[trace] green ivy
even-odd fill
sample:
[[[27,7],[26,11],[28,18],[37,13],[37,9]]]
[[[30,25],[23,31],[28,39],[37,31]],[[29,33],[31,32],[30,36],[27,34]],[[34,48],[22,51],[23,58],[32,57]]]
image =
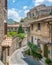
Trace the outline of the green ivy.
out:
[[[52,61],[48,58],[46,58],[45,62],[48,64],[52,63]]]
[[[28,42],[28,45],[31,51],[31,55],[34,57],[38,57],[36,58],[41,59],[42,57],[42,55],[36,51],[39,50],[39,47],[36,45],[30,42]]]

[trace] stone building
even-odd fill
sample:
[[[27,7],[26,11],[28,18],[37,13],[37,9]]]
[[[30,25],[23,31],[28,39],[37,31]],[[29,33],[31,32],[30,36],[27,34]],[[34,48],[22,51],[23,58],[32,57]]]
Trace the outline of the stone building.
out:
[[[2,50],[1,45],[4,38],[7,33],[7,28],[6,30],[5,26],[7,19],[7,0],[0,0],[0,59],[2,59],[1,55],[3,54],[1,54]],[[7,25],[6,24],[6,26],[7,26]]]
[[[49,12],[52,12],[52,6],[47,6],[43,4],[38,6],[37,6],[31,9],[27,14],[27,18],[34,18],[35,19],[47,16],[51,13]]]
[[[7,32],[12,32],[10,31],[18,32],[18,29],[20,24],[19,23],[15,24],[16,23],[12,24],[8,24],[7,27]]]
[[[29,41],[37,45],[41,48],[42,52],[43,53],[41,53],[43,57],[49,57],[52,61],[52,15],[50,15],[50,12],[52,12],[52,6],[40,5],[36,7],[35,7],[28,12],[27,15],[27,16],[24,20],[25,25],[29,25],[29,33],[27,35],[28,41]]]
[[[5,40],[3,40],[2,45],[3,49],[2,47],[2,60],[4,64],[8,62],[9,59],[7,58],[11,58],[10,57],[13,53],[13,52],[19,48],[18,39],[17,37],[9,37],[7,35]]]
[[[52,61],[52,16],[48,16],[43,18],[38,19],[31,23],[30,24],[30,32],[29,41],[37,45],[41,48],[42,52],[43,53],[41,53],[43,57],[49,57]]]

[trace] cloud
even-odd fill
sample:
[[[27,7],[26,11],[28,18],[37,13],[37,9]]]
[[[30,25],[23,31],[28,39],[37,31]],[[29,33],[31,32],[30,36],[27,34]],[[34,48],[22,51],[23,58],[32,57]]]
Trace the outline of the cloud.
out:
[[[26,18],[27,12],[29,12],[28,6],[26,5],[24,6],[23,7],[23,12]]]
[[[28,8],[29,7],[25,6],[23,8],[24,10]]]
[[[8,9],[8,18],[10,18],[18,22],[18,20],[19,22],[21,18],[18,12],[18,10],[17,12],[15,8],[11,8],[13,9]]]
[[[52,0],[47,0],[50,2],[52,2]]]
[[[43,0],[33,0],[33,1],[35,5],[36,6],[41,4],[45,1]]]
[[[25,17],[27,14],[28,11],[29,13],[29,10],[24,10]]]
[[[13,3],[15,3],[15,0],[13,0]]]
[[[30,12],[29,11],[29,10],[25,10],[24,13]]]
[[[22,10],[17,11],[20,13],[22,13]]]

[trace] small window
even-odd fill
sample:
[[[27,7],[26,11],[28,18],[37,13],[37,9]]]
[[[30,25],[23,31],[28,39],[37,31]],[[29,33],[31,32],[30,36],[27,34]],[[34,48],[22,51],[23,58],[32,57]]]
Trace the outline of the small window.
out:
[[[34,17],[34,13],[32,13],[33,18]]]
[[[39,22],[38,24],[38,30],[42,29],[41,28],[41,26]]]
[[[33,25],[32,23],[31,28],[33,31]]]
[[[40,39],[37,39],[37,44],[39,48],[40,46]]]
[[[33,35],[31,38],[31,42],[33,43]]]

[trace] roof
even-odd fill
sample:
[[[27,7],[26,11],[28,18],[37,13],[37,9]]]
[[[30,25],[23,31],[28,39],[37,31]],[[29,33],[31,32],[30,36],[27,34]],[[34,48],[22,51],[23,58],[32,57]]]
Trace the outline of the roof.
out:
[[[44,4],[40,4],[42,5],[39,5],[35,7],[32,8],[27,14],[34,11],[46,10],[48,11],[48,9],[52,9],[52,6],[47,6]]]
[[[19,27],[19,24],[8,24],[7,27]]]
[[[52,16],[48,16],[46,17],[35,20],[29,24],[35,24],[33,23],[41,22],[45,20],[50,21],[51,19],[52,21]],[[45,22],[46,22],[47,21],[45,21]]]
[[[40,39],[39,43],[44,45],[51,46],[52,46],[52,43],[47,41],[41,41]]]
[[[12,43],[12,38],[8,37],[5,39],[4,39],[1,45],[3,47],[10,47]]]
[[[44,4],[40,4],[42,5],[39,5],[35,7],[34,7],[31,9],[30,10],[27,14],[35,10],[35,11],[40,9],[44,7],[45,9],[46,5]]]
[[[35,20],[31,18],[32,19],[25,18],[23,23],[22,24],[23,27],[29,27],[31,22],[33,22]]]
[[[25,20],[24,21],[22,24],[23,27],[29,27],[31,23],[32,24],[40,22],[44,22],[44,19],[45,21],[46,19],[45,23],[47,21],[48,21],[52,20],[52,16],[48,16],[46,17],[45,17],[37,19],[28,19],[28,18]]]

